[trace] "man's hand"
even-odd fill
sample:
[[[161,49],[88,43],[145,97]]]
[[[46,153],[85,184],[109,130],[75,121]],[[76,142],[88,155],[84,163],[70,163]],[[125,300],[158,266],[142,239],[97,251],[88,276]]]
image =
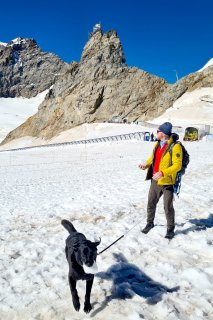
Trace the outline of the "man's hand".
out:
[[[158,172],[154,174],[153,177],[154,180],[157,181],[161,178],[163,177],[163,176],[162,172]]]
[[[138,166],[140,169],[145,170],[147,168],[146,163],[144,164],[140,163]]]

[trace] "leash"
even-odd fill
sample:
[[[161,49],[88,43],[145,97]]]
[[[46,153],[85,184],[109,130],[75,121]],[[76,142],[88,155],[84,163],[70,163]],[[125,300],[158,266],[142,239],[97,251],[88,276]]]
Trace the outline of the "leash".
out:
[[[138,223],[142,221],[144,219],[139,219],[141,220],[138,220],[136,224],[125,233],[112,243],[104,249],[97,254],[99,255],[101,254],[117,242],[125,236],[133,229],[138,225]]]

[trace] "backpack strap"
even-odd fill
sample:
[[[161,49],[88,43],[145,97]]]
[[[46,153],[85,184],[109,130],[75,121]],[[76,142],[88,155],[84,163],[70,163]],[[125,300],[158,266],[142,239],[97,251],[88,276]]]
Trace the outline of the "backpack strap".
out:
[[[179,195],[181,187],[181,180],[182,176],[181,172],[178,172],[176,178],[175,184],[173,186],[173,193],[175,193],[179,198]],[[170,155],[170,167],[172,164],[172,151],[175,144],[179,142],[173,142],[170,147],[169,149]]]
[[[169,150],[170,156],[170,167],[172,164],[172,154],[173,148],[176,143],[177,142],[173,142],[170,146]]]

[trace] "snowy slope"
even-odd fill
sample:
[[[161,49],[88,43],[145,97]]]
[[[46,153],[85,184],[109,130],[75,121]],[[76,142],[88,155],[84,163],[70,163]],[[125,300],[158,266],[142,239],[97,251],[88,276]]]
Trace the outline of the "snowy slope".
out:
[[[0,40],[0,46],[6,46],[7,44],[8,43],[1,42]]]
[[[137,164],[139,159],[145,160],[151,152],[153,144],[148,142],[127,141],[48,148],[40,148],[23,151],[0,153],[1,196],[0,207],[1,240],[0,245],[0,318],[6,320],[30,320],[34,319],[47,320],[85,320],[89,318],[100,320],[112,319],[117,320],[125,319],[132,320],[144,319],[149,320],[209,320],[213,318],[213,249],[213,200],[213,177],[210,173],[213,166],[213,150],[211,142],[199,142],[185,144],[191,156],[190,166],[183,180],[180,198],[175,200],[176,216],[176,237],[170,242],[164,238],[166,226],[162,200],[158,205],[155,228],[146,236],[140,232],[146,221],[146,208],[149,183],[144,181],[145,172],[138,169]],[[90,315],[85,315],[82,308],[78,314],[73,308],[67,279],[68,267],[64,252],[64,244],[68,232],[59,224],[62,218],[70,219],[76,228],[90,239],[103,238],[98,250],[100,251],[135,225],[137,226],[115,245],[97,258],[99,273],[95,278],[92,293],[92,303],[94,308]],[[85,282],[78,282],[78,289],[82,307],[85,291]]]
[[[189,126],[194,124],[198,124],[213,125],[213,88],[201,88],[191,92],[187,92],[180,97],[173,105],[171,108],[167,109],[165,113],[164,113],[159,117],[149,122],[159,124],[165,121],[170,121],[173,125],[182,126]]]
[[[0,98],[0,141],[2,141],[8,133],[26,121],[26,119],[36,113],[40,104],[44,99],[45,95],[47,94],[48,90],[45,90],[45,91],[39,94],[35,97],[29,99],[20,97],[16,98]]]
[[[166,121],[170,121],[175,126],[182,126],[184,129],[186,126],[197,125],[209,125],[213,126],[213,88],[201,88],[184,94],[175,102],[171,108],[167,109],[165,113],[149,122],[154,125],[158,125]],[[31,137],[25,137],[20,139],[14,140],[0,148],[0,149],[4,149],[52,143],[57,143],[76,140],[88,139],[112,135],[122,134],[139,131],[156,131],[156,127],[149,126],[149,128],[135,125],[123,124],[99,123],[95,123],[93,124],[84,124],[63,132],[62,132],[57,136],[48,141]],[[15,128],[25,121],[28,117],[36,112],[39,105],[45,97],[46,91],[34,98],[29,99],[21,98],[0,98],[0,141],[13,129]]]
[[[213,58],[209,60],[204,66],[204,67],[199,70],[198,71],[198,72],[202,72],[204,69],[208,68],[208,67],[213,65]]]
[[[28,146],[53,143],[57,143],[76,140],[80,140],[115,135],[130,133],[130,132],[145,131],[155,132],[156,128],[154,125],[158,125],[166,121],[170,121],[175,126],[182,126],[184,129],[186,126],[197,125],[209,125],[213,126],[213,88],[201,88],[185,94],[176,101],[171,108],[167,109],[165,113],[150,122],[153,126],[145,127],[133,124],[120,124],[102,123],[84,124],[63,132],[62,132],[57,136],[48,141],[31,137],[26,137],[14,140],[3,146],[0,149],[5,149]],[[36,112],[38,106],[42,101],[44,96],[39,96],[35,100],[19,98],[15,99],[8,99],[0,98],[0,138],[3,139],[8,132],[19,125],[30,115]],[[21,105],[24,110],[22,112]],[[22,103],[26,103],[26,106]]]

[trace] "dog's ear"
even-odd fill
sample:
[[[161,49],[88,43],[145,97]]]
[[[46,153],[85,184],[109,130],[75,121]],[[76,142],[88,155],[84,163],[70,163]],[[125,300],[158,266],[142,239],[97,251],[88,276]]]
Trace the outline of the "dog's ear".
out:
[[[92,243],[97,247],[101,242],[101,237],[100,240],[96,242]]]

